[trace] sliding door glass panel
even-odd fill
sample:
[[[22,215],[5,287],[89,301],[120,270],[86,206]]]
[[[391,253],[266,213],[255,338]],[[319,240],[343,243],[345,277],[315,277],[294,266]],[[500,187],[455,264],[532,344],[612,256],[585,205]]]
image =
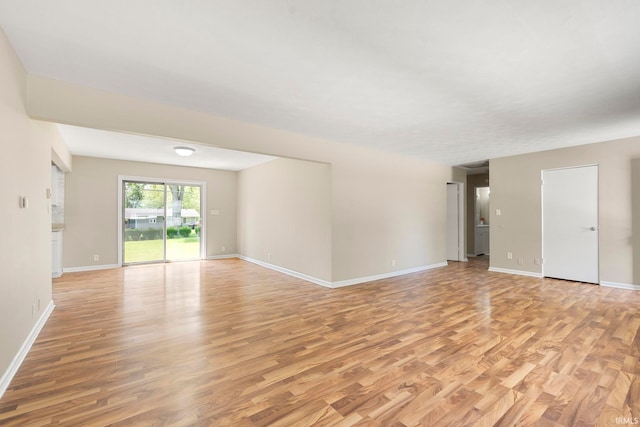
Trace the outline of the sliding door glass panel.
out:
[[[201,187],[199,186],[176,184],[167,184],[166,189],[167,211],[167,226],[166,257],[168,261],[200,259],[200,225],[201,203]]]
[[[125,264],[153,262],[161,262],[165,260],[165,189],[163,184],[123,181],[124,214],[123,259]]]

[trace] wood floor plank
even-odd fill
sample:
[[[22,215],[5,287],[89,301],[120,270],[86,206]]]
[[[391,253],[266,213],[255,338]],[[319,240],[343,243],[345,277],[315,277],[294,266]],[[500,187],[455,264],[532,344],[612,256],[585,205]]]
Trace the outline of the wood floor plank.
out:
[[[487,258],[479,257],[469,262],[344,288],[328,289],[236,259],[137,266],[118,269],[66,274],[53,282],[55,309],[0,402],[0,426],[69,426],[192,426],[325,426],[554,425],[617,425],[621,419],[640,417],[640,293],[559,280],[534,278],[489,272]]]

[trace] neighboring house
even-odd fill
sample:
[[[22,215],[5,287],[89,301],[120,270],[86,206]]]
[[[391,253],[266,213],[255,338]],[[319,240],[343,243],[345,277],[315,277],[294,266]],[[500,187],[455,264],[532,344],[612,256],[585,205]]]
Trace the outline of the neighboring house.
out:
[[[192,228],[199,224],[200,220],[200,214],[194,209],[182,209],[181,212],[182,224],[187,225],[192,227]],[[168,213],[170,210],[168,208]]]
[[[125,208],[125,226],[129,229],[139,229],[162,228],[164,225],[164,209],[148,208]],[[174,217],[171,207],[166,209],[166,214],[169,219],[167,226],[172,226],[177,227],[185,225],[193,227],[199,223],[200,215],[195,209],[181,209],[180,216]]]

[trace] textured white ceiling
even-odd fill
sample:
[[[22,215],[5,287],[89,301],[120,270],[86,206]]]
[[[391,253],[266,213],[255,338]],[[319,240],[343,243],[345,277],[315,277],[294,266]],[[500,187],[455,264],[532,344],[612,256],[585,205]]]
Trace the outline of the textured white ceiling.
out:
[[[201,144],[146,136],[120,133],[59,124],[58,128],[69,149],[74,155],[105,158],[136,161],[213,169],[238,171],[270,161],[276,158],[269,156],[223,149]],[[179,157],[172,148],[178,146],[186,146],[196,149],[190,157]]]
[[[258,0],[197,1],[143,0],[0,0],[0,24],[30,73],[142,97],[282,129],[429,158],[446,164],[459,164],[501,156],[631,136],[640,134],[640,0],[471,0],[462,2],[418,0],[324,0],[320,1]]]

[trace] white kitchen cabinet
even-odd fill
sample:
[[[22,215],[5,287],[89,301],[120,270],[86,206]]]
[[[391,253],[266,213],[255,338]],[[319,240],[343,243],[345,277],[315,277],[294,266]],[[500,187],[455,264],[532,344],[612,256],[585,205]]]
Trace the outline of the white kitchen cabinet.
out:
[[[63,274],[62,267],[62,238],[63,234],[62,231],[52,231],[52,277],[55,278],[59,277]]]
[[[475,233],[475,255],[488,255],[490,252],[490,247],[489,243],[490,239],[490,227],[487,225],[477,225]]]

